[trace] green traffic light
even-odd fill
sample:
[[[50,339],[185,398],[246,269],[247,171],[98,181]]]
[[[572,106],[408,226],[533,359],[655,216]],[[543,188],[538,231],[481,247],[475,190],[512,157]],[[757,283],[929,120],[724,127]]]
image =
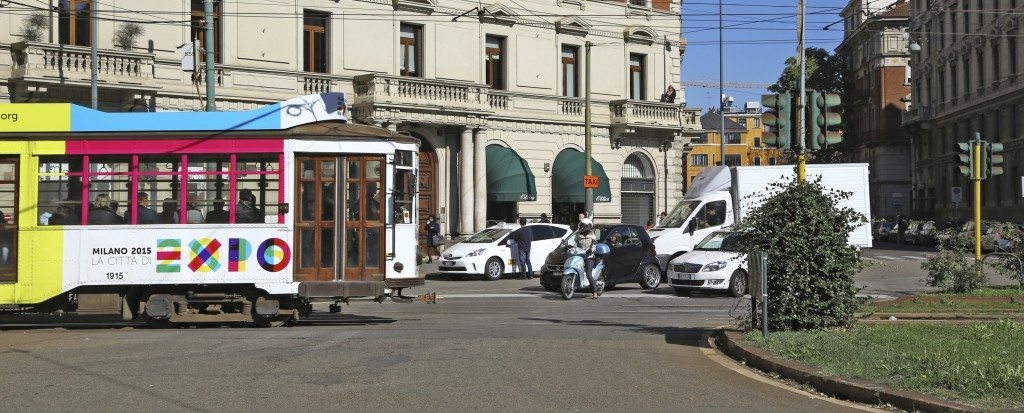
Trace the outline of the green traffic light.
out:
[[[762,123],[766,126],[775,128],[775,131],[766,132],[763,136],[763,140],[767,146],[783,149],[790,149],[792,141],[792,96],[788,93],[783,93],[772,95],[763,95],[761,99],[761,104],[769,110],[762,114]]]

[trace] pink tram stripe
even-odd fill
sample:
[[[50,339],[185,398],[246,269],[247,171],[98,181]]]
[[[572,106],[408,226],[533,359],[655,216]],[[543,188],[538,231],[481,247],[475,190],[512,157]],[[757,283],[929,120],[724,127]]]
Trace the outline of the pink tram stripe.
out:
[[[233,139],[219,139],[214,135],[208,138],[186,139],[163,139],[147,137],[141,140],[104,139],[98,140],[72,140],[66,141],[66,155],[115,155],[138,154],[201,154],[224,153],[251,153],[282,152],[284,145],[283,138],[255,138]]]

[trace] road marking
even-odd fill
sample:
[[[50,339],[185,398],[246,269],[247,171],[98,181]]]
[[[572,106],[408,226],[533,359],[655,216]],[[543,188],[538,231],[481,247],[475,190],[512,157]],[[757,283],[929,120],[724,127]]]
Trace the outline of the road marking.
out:
[[[505,293],[483,294],[469,294],[458,293],[454,294],[438,294],[437,299],[464,298],[543,298],[546,296],[557,296],[557,293],[525,293],[509,294]],[[607,298],[631,299],[644,298],[681,299],[683,299],[670,294],[645,294],[635,293],[633,294],[605,294],[601,296],[602,299]],[[582,293],[577,293],[579,299],[585,298],[590,293]]]

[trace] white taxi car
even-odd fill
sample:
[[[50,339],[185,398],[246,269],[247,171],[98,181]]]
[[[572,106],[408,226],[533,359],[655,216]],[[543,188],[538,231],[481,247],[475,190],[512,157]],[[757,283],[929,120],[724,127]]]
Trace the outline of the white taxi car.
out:
[[[718,231],[709,235],[696,246],[693,251],[682,254],[669,262],[667,270],[667,277],[669,283],[679,295],[687,295],[694,290],[709,290],[726,291],[734,297],[740,297],[747,293],[747,260],[745,255],[736,251],[736,241],[734,232]]]
[[[443,252],[439,267],[439,272],[457,277],[466,274],[482,274],[486,280],[499,280],[503,274],[516,272],[508,242],[511,232],[519,228],[517,224],[504,224],[488,228],[448,248]],[[530,260],[535,272],[542,268],[548,255],[571,233],[569,226],[565,225],[541,223],[530,223],[525,226],[532,231],[533,237],[531,247]]]

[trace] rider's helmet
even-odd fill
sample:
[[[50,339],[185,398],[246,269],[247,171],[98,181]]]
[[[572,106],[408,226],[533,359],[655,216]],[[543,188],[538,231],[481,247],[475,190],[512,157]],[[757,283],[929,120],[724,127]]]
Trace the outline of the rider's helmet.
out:
[[[589,218],[582,218],[584,219],[580,220],[579,226],[579,230],[582,232],[591,230],[593,226],[593,221]]]
[[[601,243],[600,243],[595,246],[595,255],[596,255],[600,256],[609,254],[611,252],[610,248],[607,244]]]

